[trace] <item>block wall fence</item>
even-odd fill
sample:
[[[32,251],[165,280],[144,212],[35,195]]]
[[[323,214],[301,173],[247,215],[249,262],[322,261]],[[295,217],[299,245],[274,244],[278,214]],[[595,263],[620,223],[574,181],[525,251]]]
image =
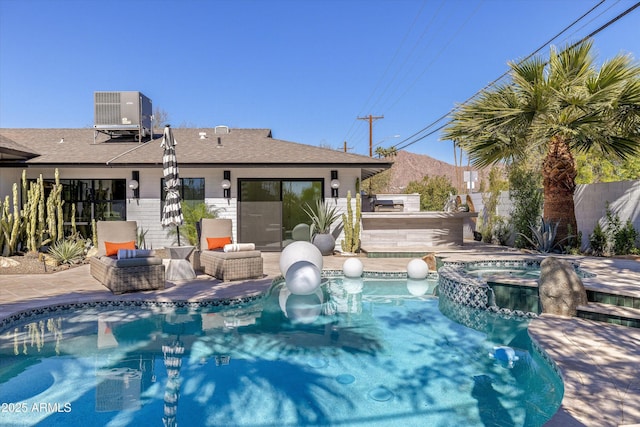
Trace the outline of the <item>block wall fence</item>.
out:
[[[582,233],[582,250],[587,249],[589,245],[589,237],[598,222],[603,226],[606,216],[607,202],[613,214],[617,214],[623,224],[629,219],[633,224],[636,230],[640,231],[640,180],[635,181],[626,181],[580,185],[577,186],[574,196],[575,209],[578,231]],[[497,214],[504,217],[509,218],[514,205],[509,198],[508,192],[503,192],[500,196],[497,208]],[[484,206],[481,193],[470,194],[476,210],[482,217]]]

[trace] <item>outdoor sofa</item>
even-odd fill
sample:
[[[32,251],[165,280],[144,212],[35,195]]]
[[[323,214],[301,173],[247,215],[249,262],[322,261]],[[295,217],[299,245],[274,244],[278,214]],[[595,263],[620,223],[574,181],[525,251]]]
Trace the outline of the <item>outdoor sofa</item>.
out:
[[[135,221],[97,221],[97,255],[90,258],[90,272],[92,276],[115,294],[136,291],[160,289],[165,289],[165,268],[160,257],[153,256],[152,251],[134,251],[137,234],[137,225]],[[120,258],[118,260],[118,249],[121,249]]]
[[[228,219],[219,219],[203,218],[200,223],[200,264],[204,273],[224,281],[239,280],[255,278],[261,278],[263,274],[263,259],[259,250],[243,250],[248,246],[238,245],[232,245],[232,221]],[[225,251],[225,246],[229,249],[235,247],[236,251]]]

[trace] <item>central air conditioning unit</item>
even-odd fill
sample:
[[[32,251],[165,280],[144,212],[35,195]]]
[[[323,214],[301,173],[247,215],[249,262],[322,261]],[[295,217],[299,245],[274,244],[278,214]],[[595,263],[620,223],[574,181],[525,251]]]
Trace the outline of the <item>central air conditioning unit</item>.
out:
[[[152,135],[152,105],[151,100],[140,92],[136,91],[126,91],[122,92],[94,92],[94,105],[95,109],[94,120],[94,128],[97,133],[103,133],[108,135],[112,138],[126,136],[132,136],[136,141],[141,141],[148,136]]]

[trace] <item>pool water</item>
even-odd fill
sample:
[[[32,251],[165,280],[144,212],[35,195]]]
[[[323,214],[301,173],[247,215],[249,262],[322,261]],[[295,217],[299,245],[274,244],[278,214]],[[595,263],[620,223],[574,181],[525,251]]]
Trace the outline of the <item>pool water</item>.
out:
[[[436,282],[425,281],[325,278],[321,291],[309,296],[291,296],[283,282],[276,283],[265,298],[239,305],[203,308],[195,304],[128,307],[95,306],[57,312],[46,317],[27,319],[0,333],[0,395],[2,402],[2,425],[289,426],[339,425],[360,426],[541,426],[556,412],[564,392],[559,377],[531,346],[526,330],[528,319],[506,319],[491,313],[453,306],[433,296]],[[504,358],[505,348],[515,357]]]

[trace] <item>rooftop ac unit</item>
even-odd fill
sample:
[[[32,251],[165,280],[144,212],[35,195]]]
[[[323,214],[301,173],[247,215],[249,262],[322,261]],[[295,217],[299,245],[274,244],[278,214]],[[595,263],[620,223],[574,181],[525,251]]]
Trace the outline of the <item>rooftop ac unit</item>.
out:
[[[136,91],[128,91],[124,92],[94,92],[94,99],[95,113],[94,128],[96,131],[110,135],[112,137],[116,136],[131,135],[139,141],[152,134],[152,104],[150,99],[141,93]]]

